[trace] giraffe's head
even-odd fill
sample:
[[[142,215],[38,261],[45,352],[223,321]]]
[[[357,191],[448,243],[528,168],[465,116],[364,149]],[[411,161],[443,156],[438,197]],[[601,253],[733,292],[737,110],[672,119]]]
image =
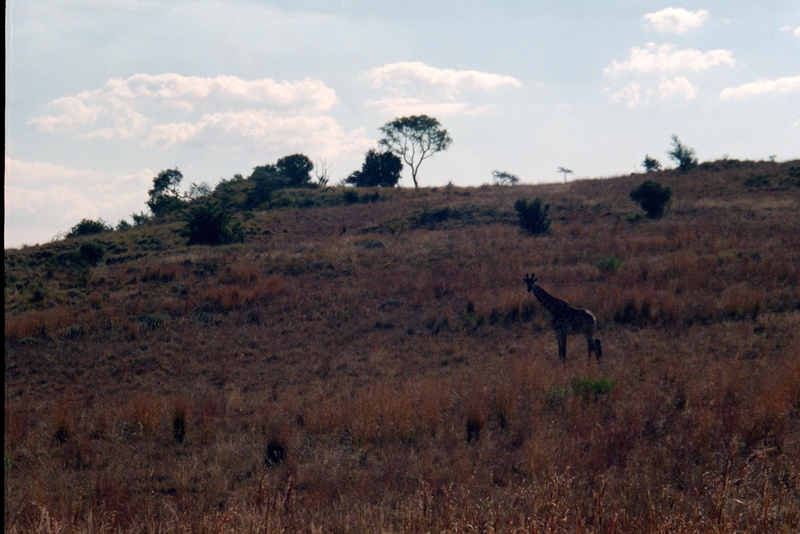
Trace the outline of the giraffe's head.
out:
[[[538,279],[535,275],[536,274],[531,273],[530,275],[526,275],[524,278],[524,282],[527,284],[527,288],[528,292],[533,292],[533,290],[535,286]]]

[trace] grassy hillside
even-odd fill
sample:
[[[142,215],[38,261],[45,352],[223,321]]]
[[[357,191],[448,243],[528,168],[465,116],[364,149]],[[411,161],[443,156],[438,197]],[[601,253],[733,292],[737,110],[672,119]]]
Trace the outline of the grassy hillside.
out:
[[[640,175],[554,185],[373,191],[286,192],[272,209],[238,211],[246,241],[218,247],[187,246],[179,216],[124,230],[5,252],[4,531],[9,532],[389,532],[675,532],[797,532],[800,518],[800,163],[720,161],[704,164],[685,175],[670,170],[646,175],[674,191],[672,206],[661,220],[644,220],[627,194],[645,179]],[[570,337],[566,367],[561,364],[548,314],[524,288],[523,275],[534,271],[544,289],[597,315],[604,362],[587,361],[585,340]],[[520,196],[550,203],[551,233],[534,238],[520,232],[513,207]],[[87,254],[88,242],[102,245],[102,260]],[[227,189],[230,206],[241,191]]]

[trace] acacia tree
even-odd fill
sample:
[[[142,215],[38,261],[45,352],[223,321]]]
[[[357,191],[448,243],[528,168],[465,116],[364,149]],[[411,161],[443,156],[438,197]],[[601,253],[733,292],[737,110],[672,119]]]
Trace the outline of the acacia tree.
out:
[[[492,174],[494,182],[498,185],[514,185],[518,184],[520,180],[518,176],[508,172],[494,170]]]
[[[446,150],[452,143],[452,139],[437,119],[424,115],[398,118],[385,124],[380,130],[384,135],[379,144],[398,156],[410,167],[415,188],[418,188],[417,174],[420,164],[426,159],[438,152]]]

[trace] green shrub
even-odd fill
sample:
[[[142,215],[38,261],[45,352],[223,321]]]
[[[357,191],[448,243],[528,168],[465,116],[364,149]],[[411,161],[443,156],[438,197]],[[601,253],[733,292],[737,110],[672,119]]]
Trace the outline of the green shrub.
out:
[[[88,219],[82,219],[80,222],[71,228],[66,237],[70,238],[88,235],[92,235],[111,230],[111,227],[106,224],[101,218],[96,221]]]
[[[93,266],[97,265],[103,258],[105,254],[105,249],[100,243],[92,242],[80,244],[79,252],[79,256],[82,261]]]
[[[619,259],[613,256],[601,259],[596,262],[595,265],[598,270],[602,272],[614,272],[618,270],[621,266],[623,262]]]
[[[549,204],[544,204],[540,197],[530,201],[524,198],[520,198],[515,203],[514,207],[518,214],[519,226],[526,232],[533,235],[537,235],[545,233],[549,230],[551,221],[548,216]]]
[[[545,392],[544,397],[544,406],[546,410],[551,412],[562,409],[566,401],[568,393],[567,388],[562,385],[557,385]]]
[[[357,190],[347,189],[342,193],[342,199],[343,203],[347,205],[354,204],[359,202],[359,196]]]
[[[617,382],[604,377],[598,378],[589,377],[585,378],[576,378],[572,380],[571,387],[574,393],[586,400],[597,400],[609,393],[615,388]]]
[[[630,192],[630,198],[641,205],[649,218],[653,219],[661,217],[672,198],[672,193],[670,188],[665,188],[656,182],[648,180]]]
[[[186,229],[189,235],[189,245],[201,244],[206,245],[217,245],[243,241],[243,233],[240,221],[234,221],[230,212],[217,203],[209,203],[191,209],[186,218]]]

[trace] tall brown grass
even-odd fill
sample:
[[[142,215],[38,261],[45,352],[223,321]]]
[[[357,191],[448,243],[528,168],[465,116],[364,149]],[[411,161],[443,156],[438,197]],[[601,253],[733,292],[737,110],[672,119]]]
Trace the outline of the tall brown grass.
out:
[[[796,254],[800,247],[798,191],[747,189],[750,167],[727,173],[659,174],[676,195],[672,208],[661,221],[626,222],[635,207],[626,196],[641,176],[546,186],[393,191],[390,200],[371,204],[255,213],[244,229],[260,239],[216,249],[179,245],[169,227],[136,228],[112,237],[119,253],[82,280],[39,259],[68,251],[69,242],[6,252],[4,483],[5,532],[632,532],[796,532],[800,527],[800,284]],[[545,289],[597,314],[604,362],[587,361],[585,340],[570,338],[566,367],[560,363],[547,312],[525,291],[522,275],[534,271]],[[507,216],[519,196],[545,198],[555,214],[551,235],[524,237]],[[446,208],[457,215],[432,227],[413,227],[420,212]],[[147,233],[152,231],[162,245],[154,248]],[[468,213],[495,213],[472,221]]]

